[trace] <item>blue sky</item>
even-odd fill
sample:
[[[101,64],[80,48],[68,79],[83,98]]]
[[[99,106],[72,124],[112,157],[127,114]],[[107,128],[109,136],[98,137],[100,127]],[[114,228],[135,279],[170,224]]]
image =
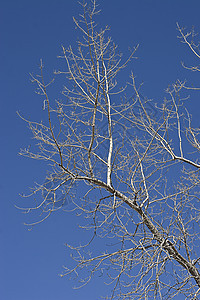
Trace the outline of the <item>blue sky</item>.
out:
[[[70,44],[74,45],[78,33],[74,28],[72,16],[78,17],[80,7],[75,0],[44,0],[26,1],[22,0],[14,1],[1,1],[0,34],[0,58],[1,66],[0,79],[1,85],[0,94],[1,108],[0,113],[1,149],[1,176],[0,187],[2,204],[0,214],[0,236],[1,240],[0,249],[0,277],[0,299],[5,300],[64,300],[68,299],[81,300],[94,300],[100,299],[100,293],[104,288],[103,282],[97,279],[81,290],[72,290],[73,283],[64,278],[58,276],[68,259],[64,243],[68,241],[72,243],[80,239],[81,234],[77,227],[79,220],[70,214],[59,212],[43,223],[29,231],[22,223],[30,221],[29,215],[23,214],[13,206],[21,204],[19,194],[26,191],[37,182],[42,182],[45,175],[44,165],[40,162],[29,160],[18,155],[19,149],[28,146],[31,142],[31,135],[25,123],[17,116],[16,111],[20,111],[25,117],[33,119],[41,118],[42,110],[42,105],[40,100],[34,92],[34,88],[30,82],[29,73],[36,73],[42,57],[47,72],[52,72],[57,66],[57,55],[61,54],[61,44],[66,46]],[[128,46],[140,45],[137,54],[138,59],[133,61],[123,76],[127,76],[124,81],[128,80],[128,71],[133,70],[139,82],[144,81],[143,94],[159,103],[164,97],[164,89],[178,78],[183,80],[187,78],[191,82],[198,83],[198,74],[191,74],[182,68],[180,62],[183,60],[187,62],[197,62],[188,49],[177,38],[176,22],[189,28],[194,25],[200,33],[200,2],[192,0],[123,0],[98,0],[102,13],[96,18],[101,27],[108,25],[112,28],[110,34],[118,45],[120,50],[128,55]],[[192,96],[188,105],[195,125],[200,126],[200,106],[199,93]]]

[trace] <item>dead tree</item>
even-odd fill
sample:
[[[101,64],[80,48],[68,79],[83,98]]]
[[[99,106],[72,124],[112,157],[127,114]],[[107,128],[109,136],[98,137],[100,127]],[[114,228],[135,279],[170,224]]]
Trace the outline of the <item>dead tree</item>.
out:
[[[57,71],[55,75],[65,77],[65,85],[63,91],[63,100],[55,101],[50,98],[48,91],[49,84],[45,83],[42,62],[40,68],[40,76],[32,76],[32,80],[37,86],[37,91],[42,97],[44,109],[47,115],[47,121],[42,123],[26,120],[37,143],[37,152],[26,149],[21,151],[22,155],[39,160],[43,160],[52,166],[43,185],[36,186],[31,195],[41,194],[41,201],[28,209],[29,213],[42,209],[42,217],[36,224],[45,220],[53,211],[62,208],[66,199],[71,195],[74,207],[88,222],[84,227],[92,231],[91,240],[86,246],[68,246],[71,251],[75,252],[73,269],[66,269],[62,276],[72,273],[82,285],[86,284],[95,273],[101,272],[113,289],[108,299],[173,299],[180,294],[186,299],[198,299],[200,292],[199,253],[199,223],[200,219],[199,202],[199,177],[200,165],[198,158],[200,143],[198,139],[199,129],[192,128],[191,116],[184,106],[184,102],[181,97],[182,90],[188,88],[185,82],[178,81],[168,88],[164,101],[156,105],[141,96],[141,92],[132,73],[128,85],[121,88],[117,80],[118,73],[133,59],[137,46],[125,61],[116,46],[108,36],[108,28],[99,31],[93,17],[98,13],[95,0],[90,8],[84,3],[80,21],[74,18],[75,24],[82,34],[82,39],[78,41],[77,49],[62,47],[63,53],[60,57],[63,61],[63,70]],[[198,45],[194,44],[193,37],[178,26],[181,40],[188,45],[194,54],[200,58]],[[96,242],[100,238],[104,250],[94,255],[92,254]],[[81,197],[72,197],[75,186],[84,193]],[[156,116],[152,115],[150,107],[156,111]],[[61,190],[63,196],[61,200],[57,195]]]

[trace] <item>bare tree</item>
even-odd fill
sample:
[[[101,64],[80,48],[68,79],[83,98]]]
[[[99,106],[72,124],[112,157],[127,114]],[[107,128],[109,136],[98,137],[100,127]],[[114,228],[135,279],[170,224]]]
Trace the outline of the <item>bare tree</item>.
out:
[[[42,211],[42,218],[34,224],[44,221],[54,211],[62,207],[66,200],[70,196],[76,210],[82,214],[87,222],[83,227],[92,231],[91,240],[84,246],[68,246],[74,253],[74,267],[70,269],[66,268],[62,276],[69,274],[75,277],[82,286],[89,281],[95,273],[101,273],[112,288],[111,295],[105,299],[171,299],[180,294],[186,299],[197,299],[200,293],[199,252],[199,226],[200,216],[199,205],[200,165],[198,159],[200,144],[198,137],[200,130],[192,128],[191,116],[184,106],[184,100],[181,96],[181,91],[187,88],[186,83],[178,81],[167,89],[167,93],[163,103],[153,104],[150,100],[143,98],[132,73],[128,85],[120,88],[117,79],[118,74],[131,61],[137,48],[133,50],[128,59],[124,61],[116,46],[108,36],[108,28],[98,31],[93,18],[98,12],[95,0],[90,8],[84,3],[80,21],[74,20],[76,27],[82,32],[82,39],[78,41],[77,49],[62,47],[63,53],[60,57],[64,62],[64,69],[54,73],[67,79],[63,91],[63,101],[52,101],[48,93],[49,83],[45,83],[42,61],[40,67],[41,75],[32,77],[32,81],[37,85],[37,90],[44,101],[44,109],[47,115],[47,121],[43,123],[26,120],[37,142],[38,152],[33,152],[29,149],[22,150],[21,155],[46,162],[52,166],[43,185],[36,186],[31,195],[42,194],[41,202],[28,209],[29,212]],[[195,55],[200,59],[199,48],[195,43],[191,34],[178,27],[181,40],[188,45]],[[82,197],[72,197],[75,186],[83,192]],[[95,248],[95,244],[98,239],[102,240],[103,252]],[[156,109],[157,113],[154,117],[149,107]],[[191,67],[195,70],[199,71],[199,67]],[[63,196],[57,197],[60,190]]]

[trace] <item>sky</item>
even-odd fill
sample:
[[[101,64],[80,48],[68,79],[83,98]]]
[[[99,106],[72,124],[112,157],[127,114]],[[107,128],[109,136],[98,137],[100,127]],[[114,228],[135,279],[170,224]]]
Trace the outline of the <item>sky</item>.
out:
[[[47,73],[53,72],[57,65],[57,57],[61,52],[61,45],[75,45],[77,32],[74,28],[72,17],[77,17],[81,11],[80,5],[74,0],[37,0],[33,1],[17,0],[2,0],[0,16],[0,64],[1,68],[0,77],[1,86],[0,93],[0,128],[1,146],[0,150],[1,166],[1,179],[0,183],[1,199],[0,224],[0,300],[64,300],[68,299],[81,300],[100,300],[100,291],[107,290],[102,281],[97,278],[80,290],[73,290],[73,282],[58,276],[63,270],[63,265],[67,264],[69,258],[66,253],[65,243],[78,241],[82,234],[77,227],[79,220],[69,213],[59,212],[43,223],[29,230],[23,223],[31,220],[29,216],[24,214],[14,206],[22,203],[19,194],[28,192],[29,187],[34,186],[34,182],[43,182],[46,170],[41,162],[29,160],[18,155],[20,148],[26,147],[32,142],[30,133],[26,125],[17,115],[17,110],[27,118],[34,120],[42,116],[42,105],[41,101],[34,92],[34,88],[31,83],[29,73],[37,73],[41,57]],[[140,44],[137,53],[137,60],[132,61],[123,80],[128,80],[128,74],[132,69],[137,78],[138,82],[143,82],[143,94],[159,103],[165,96],[164,90],[177,79],[187,80],[198,84],[198,74],[191,74],[181,67],[181,61],[199,63],[186,46],[181,43],[177,38],[176,22],[185,27],[190,28],[194,25],[196,30],[200,32],[200,1],[189,0],[114,0],[98,0],[99,5],[102,11],[97,20],[101,28],[108,24],[111,28],[110,34],[121,51],[128,55],[128,48]],[[187,107],[193,115],[194,125],[199,128],[200,94],[192,94]]]

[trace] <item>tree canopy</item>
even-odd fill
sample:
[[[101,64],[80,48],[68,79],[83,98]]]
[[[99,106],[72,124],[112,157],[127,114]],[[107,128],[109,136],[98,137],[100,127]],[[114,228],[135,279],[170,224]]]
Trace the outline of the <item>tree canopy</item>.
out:
[[[58,209],[62,209],[69,201],[73,202],[73,208],[84,221],[81,227],[91,232],[91,239],[83,245],[67,245],[74,261],[74,267],[64,269],[62,276],[69,275],[77,280],[77,284],[84,285],[96,274],[103,276],[106,283],[111,284],[111,292],[106,299],[171,299],[180,294],[187,299],[197,299],[200,293],[199,252],[199,174],[200,168],[199,157],[200,143],[198,139],[200,128],[193,128],[191,115],[185,106],[185,91],[200,88],[187,86],[186,82],[177,81],[167,88],[164,100],[157,103],[143,96],[141,83],[137,83],[133,71],[125,86],[121,86],[117,76],[134,58],[137,47],[132,50],[129,57],[125,59],[109,36],[109,28],[101,29],[95,22],[95,15],[99,13],[95,0],[91,6],[82,3],[82,14],[79,20],[73,19],[82,36],[77,42],[77,49],[62,47],[63,52],[60,58],[63,62],[63,69],[55,72],[55,78],[65,77],[65,84],[62,91],[63,100],[52,100],[48,90],[51,81],[46,84],[43,64],[41,60],[39,76],[32,75],[32,81],[37,87],[37,92],[41,97],[46,118],[43,122],[30,121],[21,116],[28,124],[35,140],[35,152],[30,148],[22,150],[20,154],[37,160],[44,160],[48,164],[45,182],[36,186],[31,194],[35,200],[38,193],[40,201],[26,210],[30,212],[40,211],[40,218],[33,225],[42,222]],[[195,41],[194,31],[187,32],[177,25],[180,40],[189,47],[196,57],[200,58],[199,46]],[[199,71],[199,66],[185,67],[192,71]],[[77,188],[82,195],[78,198],[74,192]],[[95,247],[96,243],[102,247]]]

